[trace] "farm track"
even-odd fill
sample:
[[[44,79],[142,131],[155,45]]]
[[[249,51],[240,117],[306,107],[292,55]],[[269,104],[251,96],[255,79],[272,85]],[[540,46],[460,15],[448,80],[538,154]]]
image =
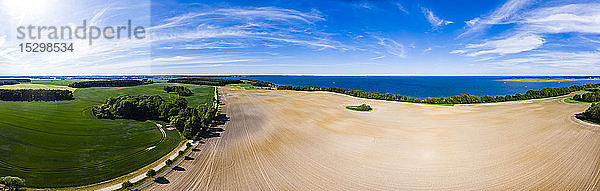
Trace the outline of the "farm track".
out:
[[[154,184],[148,190],[600,190],[600,128],[579,122],[571,116],[586,109],[590,104],[566,104],[559,98],[481,105],[460,105],[452,107],[401,103],[362,99],[326,92],[305,92],[246,90],[226,87],[221,89],[224,106],[222,111],[231,119],[224,126],[220,137],[210,138],[195,152],[191,153],[192,160],[185,161],[181,166],[185,171],[174,171],[165,177],[169,184]],[[345,109],[346,105],[356,105],[366,102],[375,109],[371,112],[356,112]]]

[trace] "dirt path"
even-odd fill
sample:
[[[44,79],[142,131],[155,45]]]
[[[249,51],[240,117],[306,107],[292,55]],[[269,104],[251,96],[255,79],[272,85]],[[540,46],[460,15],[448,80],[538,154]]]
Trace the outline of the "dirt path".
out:
[[[173,172],[166,176],[169,184],[152,184],[149,190],[424,190],[600,190],[600,131],[598,127],[576,122],[572,115],[586,109],[589,104],[565,104],[559,99],[550,99],[483,105],[463,105],[450,107],[367,100],[325,92],[307,92],[244,90],[233,88],[222,88],[223,110],[231,120],[223,126],[221,137],[211,138],[190,156],[195,159],[186,161],[180,166],[186,170]],[[375,109],[371,112],[356,112],[345,109],[346,105],[357,105],[365,102]]]

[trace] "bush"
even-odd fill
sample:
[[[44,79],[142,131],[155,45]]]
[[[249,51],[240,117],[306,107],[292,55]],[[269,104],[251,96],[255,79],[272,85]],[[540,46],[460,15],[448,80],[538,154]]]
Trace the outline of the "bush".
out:
[[[157,172],[153,169],[152,169],[148,171],[147,170],[146,176],[148,177],[152,177],[156,176]]]
[[[587,120],[598,123],[599,121],[600,123],[600,103],[593,103],[585,112],[578,114],[576,114],[576,117],[583,120]]]
[[[577,101],[586,102],[600,102],[600,92],[593,92],[591,93],[587,93],[579,95],[575,95],[572,99]]]
[[[181,156],[185,154],[184,151],[179,151],[178,154],[179,155]]]
[[[185,87],[181,86],[165,86],[164,89],[167,93],[174,93],[180,96],[189,96],[193,95],[193,92],[189,89]]]
[[[171,159],[167,159],[165,162],[166,165],[169,166],[173,164],[173,161]]]
[[[368,105],[364,104],[362,104],[356,108],[358,109],[356,110],[363,111],[369,111],[373,109]]]
[[[23,179],[16,177],[7,176],[5,177],[0,177],[0,184],[4,184],[8,189],[9,190],[19,190],[20,188],[25,186],[25,182]]]
[[[365,104],[361,104],[360,106],[347,106],[346,108],[351,110],[360,111],[371,111],[372,109],[369,105]]]
[[[122,184],[122,188],[128,188],[133,186],[134,184],[129,181],[124,182]]]
[[[186,143],[186,147],[190,148],[190,147],[194,146],[190,143],[188,142]]]

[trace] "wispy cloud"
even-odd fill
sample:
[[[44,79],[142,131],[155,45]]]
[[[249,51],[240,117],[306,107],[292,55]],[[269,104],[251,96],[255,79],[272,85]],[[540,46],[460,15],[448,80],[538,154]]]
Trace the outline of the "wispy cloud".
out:
[[[497,9],[490,13],[490,14],[475,18],[466,22],[468,29],[459,36],[460,37],[472,34],[479,32],[488,28],[492,25],[500,24],[505,22],[509,19],[513,18],[513,16],[528,5],[534,1],[532,0],[509,0]]]
[[[402,44],[394,40],[389,38],[379,37],[374,37],[380,41],[377,44],[381,46],[387,53],[401,58],[406,58],[405,46]]]
[[[570,4],[561,4],[557,2],[525,10],[533,2],[528,0],[510,0],[489,15],[476,18],[466,22],[468,30],[460,35],[461,37],[482,32],[492,26],[511,24],[507,30],[496,35],[501,38],[485,39],[477,43],[467,44],[464,48],[451,51],[451,53],[475,57],[483,62],[491,63],[497,67],[518,65],[522,67],[527,66],[559,70],[560,69],[569,70],[577,67],[598,68],[600,55],[596,46],[591,43],[595,40],[588,38],[600,34],[600,3]],[[576,34],[572,36],[556,36],[556,34],[567,34],[565,33]],[[582,43],[581,39],[587,39],[587,43]],[[586,49],[590,51],[581,51]]]
[[[317,22],[326,20],[318,11],[302,12],[294,10],[271,7],[252,7],[248,8],[222,8],[214,10],[194,12],[163,19],[163,22],[152,28],[154,36],[154,41],[171,43],[174,41],[183,41],[192,43],[199,40],[204,41],[202,45],[195,45],[199,47],[224,48],[240,48],[239,41],[243,41],[247,44],[254,46],[281,46],[277,43],[284,43],[309,47],[320,49],[326,48],[337,49],[343,49],[341,43],[330,39],[330,34],[324,33],[315,29],[311,25]],[[186,45],[183,48],[189,49],[194,46]],[[264,43],[266,40],[275,44]],[[190,28],[187,26],[198,26],[194,28]],[[173,46],[177,49],[183,47]]]
[[[398,9],[406,14],[410,14],[409,13],[405,8],[400,2],[396,2],[395,4]]]
[[[466,46],[466,49],[462,50],[456,50],[451,53],[456,53],[465,54],[469,56],[478,56],[488,54],[498,54],[500,55],[516,53],[532,50],[539,47],[543,45],[544,39],[538,35],[532,34],[518,34],[504,39],[487,41],[483,43],[477,44],[470,44]]]
[[[443,19],[442,19],[435,15],[431,10],[426,8],[422,8],[422,11],[425,17],[432,26],[435,29],[439,28],[439,27],[448,25],[453,23],[455,22]]]

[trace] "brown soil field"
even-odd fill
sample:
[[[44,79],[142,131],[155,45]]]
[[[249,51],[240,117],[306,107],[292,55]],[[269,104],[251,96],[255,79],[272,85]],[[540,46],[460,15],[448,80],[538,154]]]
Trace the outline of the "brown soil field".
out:
[[[573,115],[585,110],[590,104],[569,104],[562,101],[565,97],[494,104],[443,106],[414,104],[361,99],[333,93],[255,90],[244,90],[240,88],[225,87],[220,89],[224,103],[223,111],[231,120],[221,126],[223,130],[220,137],[210,138],[181,165],[182,169],[172,172],[166,178],[168,183],[150,185],[149,190],[600,190],[600,127],[578,121]],[[370,112],[358,112],[345,109],[348,105],[359,105],[363,103],[371,105],[374,110]]]

